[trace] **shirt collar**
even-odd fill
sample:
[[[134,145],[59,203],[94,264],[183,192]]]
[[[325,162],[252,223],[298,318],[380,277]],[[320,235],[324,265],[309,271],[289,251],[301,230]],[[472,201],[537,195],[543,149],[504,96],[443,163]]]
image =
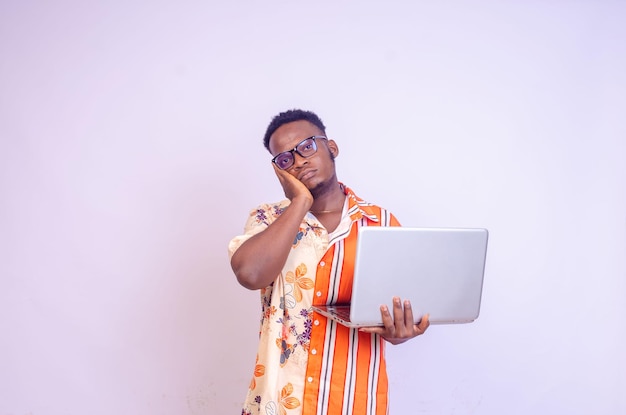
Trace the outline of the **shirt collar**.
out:
[[[371,203],[367,202],[356,195],[350,188],[346,186],[341,182],[340,185],[344,191],[348,199],[348,212],[347,212],[350,217],[351,221],[355,221],[359,220],[364,216],[371,220],[375,222],[379,222],[380,218],[376,214],[376,210]]]

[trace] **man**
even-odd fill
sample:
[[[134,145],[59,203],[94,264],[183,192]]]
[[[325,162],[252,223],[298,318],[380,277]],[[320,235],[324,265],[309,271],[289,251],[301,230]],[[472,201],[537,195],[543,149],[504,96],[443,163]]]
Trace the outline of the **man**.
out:
[[[388,409],[388,385],[384,352],[385,341],[398,344],[424,333],[429,324],[427,315],[416,326],[409,301],[393,298],[393,311],[381,306],[384,327],[350,329],[313,312],[311,305],[349,303],[351,296],[357,234],[361,226],[399,226],[397,219],[388,211],[361,199],[350,189],[337,180],[334,160],[340,152],[336,142],[326,137],[325,126],[316,114],[301,110],[289,110],[274,117],[266,131],[263,144],[273,156],[272,164],[287,199],[277,203],[261,205],[252,211],[245,227],[245,234],[234,238],[229,245],[232,268],[240,284],[251,290],[260,289],[263,310],[256,366],[242,414],[292,415],[299,414],[386,414]]]

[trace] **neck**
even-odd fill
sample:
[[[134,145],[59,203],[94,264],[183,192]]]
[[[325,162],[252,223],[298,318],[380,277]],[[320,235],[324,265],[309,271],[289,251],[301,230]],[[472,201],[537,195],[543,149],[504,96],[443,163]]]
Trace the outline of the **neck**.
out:
[[[317,195],[311,208],[310,211],[315,214],[327,213],[342,212],[345,201],[345,193],[342,185],[337,182],[332,186],[328,188],[327,191]]]

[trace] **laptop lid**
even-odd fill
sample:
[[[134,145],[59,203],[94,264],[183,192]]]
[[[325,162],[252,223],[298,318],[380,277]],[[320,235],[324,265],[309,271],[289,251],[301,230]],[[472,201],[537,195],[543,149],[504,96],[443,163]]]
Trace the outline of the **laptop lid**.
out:
[[[331,306],[331,311],[319,306],[315,309],[345,325],[354,327],[382,325],[380,306],[385,303],[392,310],[391,300],[395,296],[410,300],[416,322],[426,313],[430,314],[430,324],[468,323],[479,317],[488,235],[486,228],[421,228],[399,227],[362,227],[359,231],[351,304],[347,315],[335,317],[341,307]]]

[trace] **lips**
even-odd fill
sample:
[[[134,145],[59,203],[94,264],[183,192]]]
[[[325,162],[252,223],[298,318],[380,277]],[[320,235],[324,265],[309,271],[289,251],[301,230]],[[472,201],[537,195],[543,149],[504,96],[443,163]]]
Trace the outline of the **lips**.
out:
[[[299,175],[298,179],[301,181],[307,180],[315,174],[315,170],[309,169],[310,170],[306,170]]]

